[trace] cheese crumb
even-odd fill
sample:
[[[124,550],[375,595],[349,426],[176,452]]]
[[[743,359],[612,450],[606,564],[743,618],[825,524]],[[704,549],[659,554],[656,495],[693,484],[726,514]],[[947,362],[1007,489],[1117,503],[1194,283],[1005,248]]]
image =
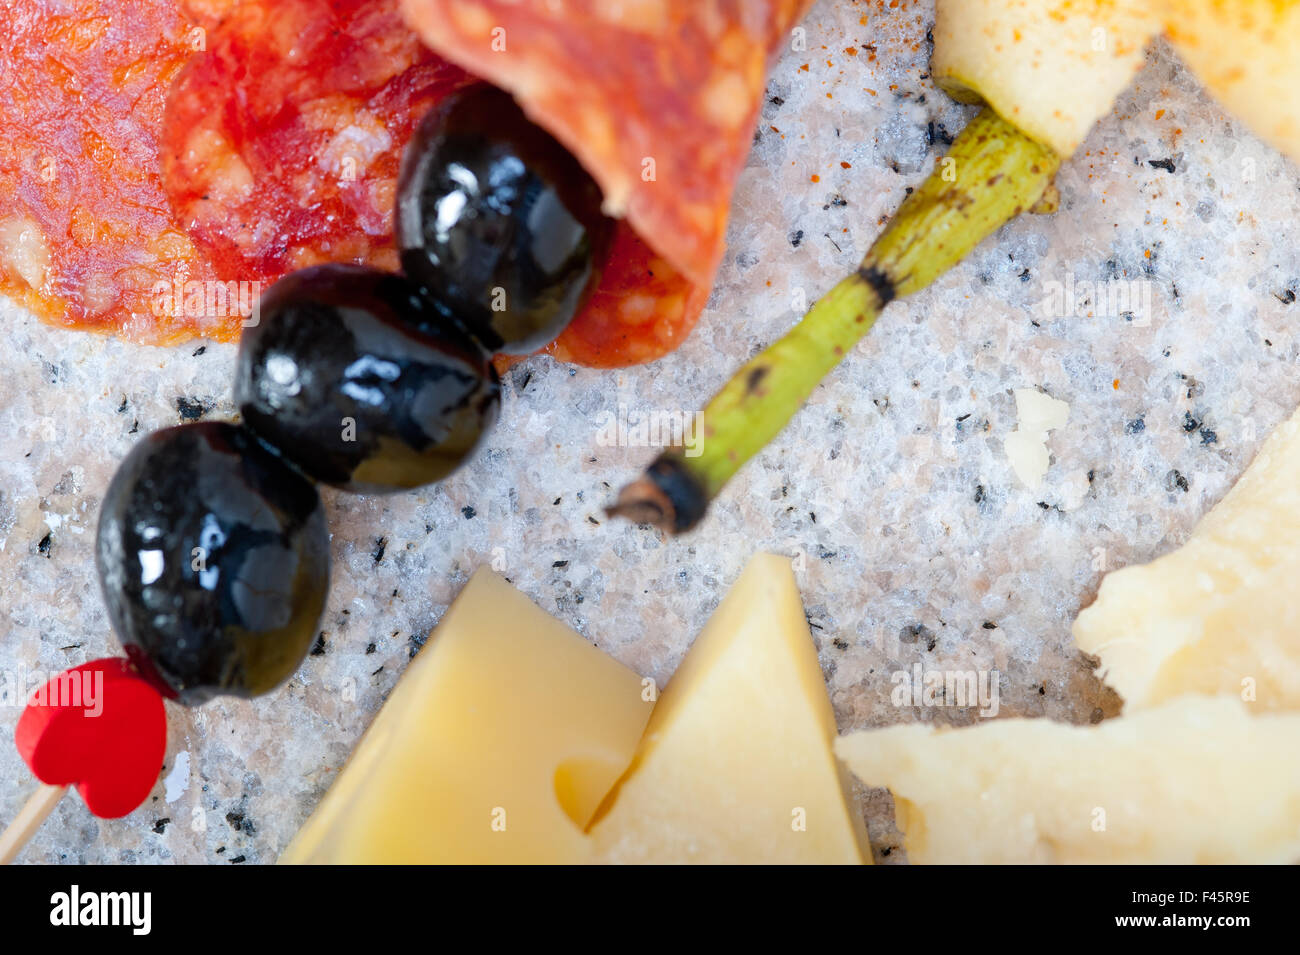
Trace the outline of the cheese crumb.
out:
[[[1016,401],[1018,422],[1017,429],[1005,438],[1004,447],[1008,460],[1019,480],[1032,491],[1040,486],[1049,466],[1049,454],[1046,446],[1047,432],[1064,427],[1068,420],[1069,404],[1051,397],[1035,389],[1016,389],[1014,393]]]

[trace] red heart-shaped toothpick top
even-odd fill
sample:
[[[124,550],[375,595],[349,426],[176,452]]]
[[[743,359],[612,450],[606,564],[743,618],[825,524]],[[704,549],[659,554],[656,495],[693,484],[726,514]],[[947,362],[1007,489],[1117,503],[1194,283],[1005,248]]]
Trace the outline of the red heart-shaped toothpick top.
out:
[[[75,785],[90,811],[96,816],[110,818],[127,815],[146,799],[160,773],[165,750],[166,723],[162,696],[122,658],[108,658],[92,661],[59,674],[33,693],[16,727],[15,741],[20,754],[38,780],[49,785]]]

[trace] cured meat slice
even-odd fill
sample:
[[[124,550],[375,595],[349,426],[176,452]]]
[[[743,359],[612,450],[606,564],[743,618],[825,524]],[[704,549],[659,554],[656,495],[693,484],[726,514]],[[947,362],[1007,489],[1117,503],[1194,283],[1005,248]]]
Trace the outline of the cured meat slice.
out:
[[[167,110],[163,160],[165,182],[178,220],[225,279],[265,283],[295,269],[324,262],[350,262],[397,268],[392,232],[394,193],[401,151],[422,114],[452,91],[474,81],[465,72],[428,52],[402,21],[394,0],[268,0],[239,4],[210,30],[207,52],[195,58],[177,80]]]
[[[141,342],[162,343],[198,336],[234,340],[260,287],[293,269],[328,260],[397,267],[391,235],[393,196],[402,149],[419,119],[449,93],[476,80],[459,62],[509,90],[589,167],[604,189],[607,212],[624,214],[601,282],[576,320],[548,350],[562,360],[607,367],[651,361],[680,345],[704,307],[719,257],[731,189],[746,154],[769,55],[805,6],[805,0],[641,0],[611,4],[573,0],[557,6],[474,0],[407,0],[407,10],[433,51],[408,27],[397,0],[27,0],[0,27],[0,124],[0,288],[54,323],[112,331]],[[490,59],[497,23],[505,29],[509,55]]]
[[[709,297],[709,287],[693,284],[642,241],[625,221],[618,225],[600,281],[575,319],[546,351],[561,360],[591,367],[617,367],[650,362],[667,354],[679,346],[693,328]]]
[[[426,49],[401,19],[395,0],[251,0],[230,9],[225,0],[204,0],[203,18],[212,24],[206,51],[179,76],[168,107],[164,167],[168,191],[179,221],[225,279],[265,284],[290,270],[325,261],[351,261],[395,269],[397,261],[391,237],[393,196],[401,151],[424,112],[475,78]],[[647,246],[626,223],[620,223],[601,281],[582,312],[548,351],[563,360],[602,368],[651,361],[676,348],[693,327],[709,294]]]
[[[165,98],[172,81],[202,42],[171,3],[134,0],[28,0],[7,8],[0,24],[0,292],[15,299],[51,323],[120,333],[135,340],[162,343],[208,333],[206,318],[166,309],[158,287],[170,288],[182,276],[201,281],[212,277],[205,259],[171,217],[157,162]]]

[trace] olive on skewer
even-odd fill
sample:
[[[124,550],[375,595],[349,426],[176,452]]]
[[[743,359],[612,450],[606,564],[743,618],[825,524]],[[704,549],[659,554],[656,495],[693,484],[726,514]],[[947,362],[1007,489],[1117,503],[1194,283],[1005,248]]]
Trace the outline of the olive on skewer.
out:
[[[598,278],[612,232],[612,222],[601,213],[601,190],[574,157],[547,132],[531,122],[508,94],[494,87],[478,85],[453,96],[423,120],[406,149],[398,182],[396,232],[404,271],[461,316],[490,351],[519,355],[534,352],[556,338],[576,315]]]
[[[361,493],[400,491],[443,479],[468,459],[497,419],[501,388],[486,349],[529,352],[553,339],[572,318],[598,276],[611,225],[599,212],[600,192],[575,160],[524,115],[506,94],[485,87],[454,98],[422,124],[405,155],[398,221],[406,276],[344,264],[317,266],[290,274],[267,289],[241,342],[234,389],[242,424],[207,422],[162,430],[143,439],[120,464],[105,497],[98,528],[96,562],[111,621],[136,668],[165,695],[184,704],[199,704],[217,694],[255,696],[275,688],[294,671],[313,644],[328,588],[328,530],[314,481]]]
[[[96,566],[109,617],[127,656],[93,661],[59,675],[39,692],[56,692],[91,673],[111,687],[109,720],[83,721],[91,703],[29,705],[17,729],[20,753],[43,783],[18,820],[0,835],[0,855],[8,860],[74,781],[94,814],[123,816],[145,799],[161,768],[167,732],[161,697],[194,706],[222,694],[251,697],[270,692],[292,675],[316,641],[329,583],[329,533],[315,481],[353,491],[388,492],[440,481],[468,459],[498,416],[501,389],[486,348],[526,353],[548,343],[573,319],[599,274],[612,226],[599,212],[600,192],[574,159],[526,118],[505,94],[483,90],[448,103],[407,147],[400,221],[413,228],[402,243],[403,261],[413,278],[353,265],[321,265],[286,276],[265,293],[240,345],[235,389],[243,423],[203,422],[160,430],[142,439],[122,461],[105,494],[97,527]],[[103,771],[92,780],[63,771],[89,754]],[[47,732],[60,717],[77,730]],[[37,753],[56,752],[56,769]]]
[[[271,287],[261,301],[258,324],[244,331],[237,364],[235,394],[245,425],[313,479],[351,491],[377,493],[405,490],[441,480],[467,460],[497,418],[500,401],[499,381],[483,349],[441,308],[404,277],[358,266],[325,265],[294,272]]]
[[[281,461],[246,430],[227,423],[201,422],[155,432],[142,439],[120,464],[101,505],[96,544],[96,563],[111,623],[134,665],[166,696],[192,706],[221,693],[249,697],[270,691],[293,673],[313,643],[329,584],[329,533],[316,487]]]

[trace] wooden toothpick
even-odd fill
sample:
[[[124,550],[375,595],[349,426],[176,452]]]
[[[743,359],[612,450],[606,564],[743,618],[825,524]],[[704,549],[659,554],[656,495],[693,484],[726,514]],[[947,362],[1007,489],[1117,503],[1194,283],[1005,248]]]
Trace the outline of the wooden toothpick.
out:
[[[0,836],[0,865],[10,864],[36,832],[66,792],[68,787],[59,785],[42,784],[29,798],[17,816]]]

